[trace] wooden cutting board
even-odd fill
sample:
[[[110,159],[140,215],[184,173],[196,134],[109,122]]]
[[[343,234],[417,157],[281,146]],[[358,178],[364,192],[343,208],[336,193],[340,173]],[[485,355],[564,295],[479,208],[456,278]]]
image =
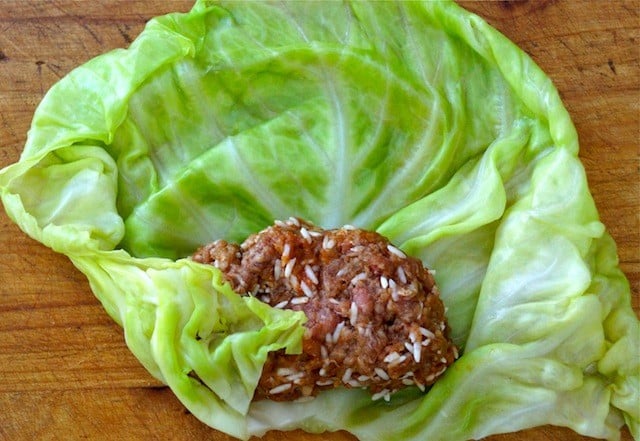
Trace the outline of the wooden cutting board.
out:
[[[25,236],[0,209],[0,438],[8,440],[143,440],[154,439],[227,441],[232,439],[205,426],[186,411],[168,389],[150,377],[126,348],[121,329],[109,318],[91,293],[85,278],[67,260]],[[582,158],[602,220],[618,243],[621,265],[632,285],[634,307],[638,312],[640,281],[640,160],[639,150],[640,124],[639,1],[527,0],[521,1],[463,2],[464,6],[480,14],[532,56],[556,84],[580,134]],[[50,86],[74,67],[108,49],[128,46],[151,16],[190,9],[191,1],[148,0],[144,1],[0,0],[0,168],[18,160],[34,109]],[[566,429],[544,427],[490,438],[494,441],[586,439]],[[352,436],[343,432],[313,436],[299,432],[267,434],[264,440],[355,440]],[[625,429],[623,439],[632,439]]]

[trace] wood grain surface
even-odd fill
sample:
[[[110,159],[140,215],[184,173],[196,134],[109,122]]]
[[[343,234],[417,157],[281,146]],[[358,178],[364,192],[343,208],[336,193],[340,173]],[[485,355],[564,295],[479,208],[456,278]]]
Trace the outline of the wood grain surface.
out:
[[[125,346],[122,330],[109,318],[91,292],[85,278],[64,258],[25,236],[0,209],[0,438],[8,440],[201,440],[228,441],[232,438],[208,428],[187,412],[167,388],[155,381],[140,365]],[[577,127],[581,144],[581,157],[602,219],[619,246],[620,263],[632,286],[634,307],[638,312],[640,283],[640,52],[639,1],[532,0],[520,1],[462,2],[464,6],[482,16],[528,53],[554,81]],[[189,10],[191,1],[148,0],[144,1],[0,0],[0,168],[18,160],[34,110],[48,88],[74,67],[109,49],[128,46],[150,17],[168,12]],[[587,439],[563,428],[545,427],[489,438],[494,441],[541,440],[573,441]],[[298,431],[287,433],[270,432],[264,440],[344,441],[356,439],[344,432],[312,436]],[[632,440],[625,428],[622,439]]]

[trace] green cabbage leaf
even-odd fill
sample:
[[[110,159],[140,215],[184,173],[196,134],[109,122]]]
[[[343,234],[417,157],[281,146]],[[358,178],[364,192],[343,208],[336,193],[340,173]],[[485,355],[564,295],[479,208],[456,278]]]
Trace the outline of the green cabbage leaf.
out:
[[[123,329],[128,346],[150,373],[168,385],[197,419],[243,440],[270,430],[350,431],[362,440],[465,440],[547,424],[565,426],[587,436],[617,440],[624,423],[640,438],[640,327],[630,303],[630,286],[618,266],[616,246],[599,219],[579,158],[577,134],[552,82],[525,53],[481,19],[451,2],[197,2],[190,11],[154,18],[130,47],[103,54],[72,71],[49,90],[38,108],[20,160],[0,171],[0,190],[5,211],[27,234],[67,257],[87,276],[94,294]],[[236,242],[289,215],[302,217],[328,229],[347,224],[378,231],[434,269],[461,357],[432,388],[424,392],[412,388],[396,393],[389,402],[372,400],[366,390],[325,391],[312,401],[285,403],[251,400],[268,351],[300,352],[306,317],[300,312],[280,310],[233,292],[216,269],[187,258],[200,245],[221,238]]]

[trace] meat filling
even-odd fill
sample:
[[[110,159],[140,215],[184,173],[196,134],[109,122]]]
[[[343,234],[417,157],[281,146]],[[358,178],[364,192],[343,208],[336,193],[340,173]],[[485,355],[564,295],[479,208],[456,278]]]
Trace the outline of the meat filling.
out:
[[[450,340],[444,307],[431,272],[417,259],[406,255],[379,234],[347,226],[333,230],[324,230],[297,218],[290,218],[249,237],[240,246],[219,240],[197,250],[193,257],[195,261],[214,265],[221,270],[235,291],[252,295],[274,307],[303,311],[307,318],[302,354],[287,354],[282,351],[271,352],[264,366],[255,395],[255,399],[292,400],[314,396],[321,390],[339,387],[370,389],[373,399],[388,399],[392,393],[404,387],[415,386],[423,390],[434,382],[458,356],[457,349]]]

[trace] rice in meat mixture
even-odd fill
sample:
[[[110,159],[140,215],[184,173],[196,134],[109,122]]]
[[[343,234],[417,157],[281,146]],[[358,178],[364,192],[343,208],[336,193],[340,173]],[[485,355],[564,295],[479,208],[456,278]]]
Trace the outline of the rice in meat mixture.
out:
[[[303,311],[308,319],[304,336],[302,353],[286,355],[283,350],[269,353],[254,397],[282,401],[314,396],[319,391],[334,387],[369,388],[373,399],[388,399],[392,393],[404,387],[416,386],[422,390],[434,382],[458,356],[457,349],[450,340],[444,308],[432,275],[418,259],[407,256],[379,234],[348,226],[333,230],[324,230],[297,218],[290,218],[249,237],[241,246],[219,240],[196,250],[193,260],[214,265],[221,270],[236,292],[250,294],[274,307]]]

